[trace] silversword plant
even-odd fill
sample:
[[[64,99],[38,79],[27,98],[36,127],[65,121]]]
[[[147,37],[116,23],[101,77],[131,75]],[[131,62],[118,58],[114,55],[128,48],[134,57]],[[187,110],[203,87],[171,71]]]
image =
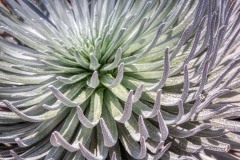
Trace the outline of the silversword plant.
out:
[[[39,159],[52,160],[102,160],[106,159],[117,160],[137,159],[154,160],[194,160],[198,159],[209,160],[239,160],[240,154],[240,100],[240,52],[238,47],[240,43],[240,0],[235,0],[2,0],[0,10],[0,154],[1,160],[35,160]]]

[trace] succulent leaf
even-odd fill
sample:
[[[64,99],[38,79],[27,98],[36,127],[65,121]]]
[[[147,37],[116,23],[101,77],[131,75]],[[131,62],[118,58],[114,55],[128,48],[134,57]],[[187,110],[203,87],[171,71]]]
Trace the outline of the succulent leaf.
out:
[[[240,38],[240,0],[178,0],[38,0],[0,0],[0,160],[35,160],[39,159],[52,160],[64,159],[95,160],[109,159],[114,160],[137,159],[149,160],[168,159],[178,160],[189,159],[193,160],[202,159],[239,159],[240,155],[240,124],[239,120],[240,108],[240,73],[240,58],[239,54]]]

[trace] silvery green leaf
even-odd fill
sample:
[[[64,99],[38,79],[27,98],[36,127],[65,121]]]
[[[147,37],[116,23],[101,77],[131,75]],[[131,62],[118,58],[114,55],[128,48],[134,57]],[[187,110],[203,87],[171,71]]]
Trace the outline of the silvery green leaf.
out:
[[[139,159],[146,160],[171,159],[175,160],[220,159],[239,159],[239,150],[240,144],[238,132],[240,131],[239,116],[240,58],[239,54],[240,36],[239,19],[240,1],[236,0],[208,0],[204,1],[170,0],[51,0],[32,1],[21,0],[19,1],[0,1],[0,143],[0,159],[6,160],[23,159],[29,160],[44,159],[102,160],[109,159],[116,160]]]

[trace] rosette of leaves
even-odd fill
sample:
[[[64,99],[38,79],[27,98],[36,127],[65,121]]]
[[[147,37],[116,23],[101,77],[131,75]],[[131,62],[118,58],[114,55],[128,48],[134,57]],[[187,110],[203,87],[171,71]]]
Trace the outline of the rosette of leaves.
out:
[[[220,0],[82,0],[42,0],[38,1],[18,0],[6,0],[1,2],[0,27],[1,32],[0,47],[1,51],[0,59],[0,155],[2,160],[24,159],[28,160],[45,159],[103,160],[108,159],[114,160],[139,159],[153,160],[164,159],[203,159],[207,160],[222,159],[239,159],[240,139],[240,122],[236,119],[240,116],[239,73],[240,53],[237,49],[240,43],[240,18],[239,13],[240,1]]]

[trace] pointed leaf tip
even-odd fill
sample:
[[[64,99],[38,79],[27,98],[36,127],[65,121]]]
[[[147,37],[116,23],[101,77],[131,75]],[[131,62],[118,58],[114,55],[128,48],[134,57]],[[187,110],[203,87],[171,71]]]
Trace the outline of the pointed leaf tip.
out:
[[[122,62],[118,67],[117,75],[115,79],[110,85],[111,88],[113,88],[119,85],[121,82],[123,78],[124,70],[124,63]]]
[[[99,62],[98,61],[98,60],[94,54],[95,53],[90,53],[89,58],[90,56],[90,67],[88,67],[92,70],[97,70],[100,66]]]
[[[109,130],[103,118],[101,118],[100,121],[100,127],[101,127],[104,140],[104,145],[108,147],[111,147],[115,145],[117,141],[117,140],[114,139]]]
[[[114,151],[111,157],[111,160],[117,160],[116,155],[116,153]]]
[[[159,82],[150,87],[146,88],[148,91],[152,91],[160,89],[165,85],[165,83],[167,80],[169,74],[170,68],[170,64],[169,55],[168,46],[165,50],[165,54],[164,65],[164,69],[162,77],[159,81]]]
[[[153,160],[157,160],[161,158],[164,153],[169,149],[172,143],[170,142],[160,150],[158,154],[156,154]]]
[[[140,137],[144,137],[144,141],[145,140],[149,137],[148,131],[145,124],[142,116],[141,115],[139,116],[138,125],[139,129]]]
[[[1,101],[6,105],[6,107],[16,114],[16,115],[20,117],[20,119],[31,122],[41,122],[45,120],[41,117],[37,116],[29,116],[25,114],[14,106],[8,101],[6,100]]]
[[[27,147],[28,145],[23,142],[22,141],[20,138],[15,138],[15,142],[17,143],[19,147]]]
[[[141,83],[137,88],[134,94],[133,101],[133,103],[137,102],[141,97],[144,87],[143,83],[142,85]]]
[[[167,139],[169,132],[168,128],[166,124],[167,123],[165,123],[160,110],[157,111],[158,117],[158,121],[161,134],[161,141],[165,141]]]
[[[50,139],[50,143],[54,146],[57,147],[61,146],[58,142],[54,131],[51,135]]]
[[[48,87],[55,97],[65,105],[68,107],[76,107],[77,105],[76,103],[72,101],[62,93],[61,92],[60,90],[56,88],[52,85],[49,85]]]
[[[132,111],[132,102],[133,92],[134,91],[130,90],[127,100],[125,104],[124,109],[122,116],[118,121],[122,123],[125,123],[127,121],[129,121],[127,120],[131,117]]]
[[[154,104],[152,111],[146,114],[143,114],[144,118],[152,118],[156,116],[157,115],[157,111],[160,110],[161,104],[161,95],[162,91],[160,88],[157,92],[157,94]]]
[[[79,121],[86,127],[88,128],[92,128],[97,124],[94,124],[88,120],[88,119],[84,114],[80,106],[77,106],[77,113]]]
[[[85,147],[85,146],[80,143],[79,144],[80,151],[84,157],[88,160],[103,160],[103,157],[102,156],[98,157],[93,154],[86,148]]]
[[[99,83],[98,72],[96,71],[94,71],[90,79],[87,81],[87,85],[92,88],[95,88],[99,85],[100,81]]]
[[[55,140],[58,146],[61,146],[70,152],[74,152],[78,150],[79,150],[79,146],[77,145],[76,147],[76,144],[74,145],[75,144],[71,145],[59,132],[55,131],[54,132],[52,135],[54,136],[54,140]]]

